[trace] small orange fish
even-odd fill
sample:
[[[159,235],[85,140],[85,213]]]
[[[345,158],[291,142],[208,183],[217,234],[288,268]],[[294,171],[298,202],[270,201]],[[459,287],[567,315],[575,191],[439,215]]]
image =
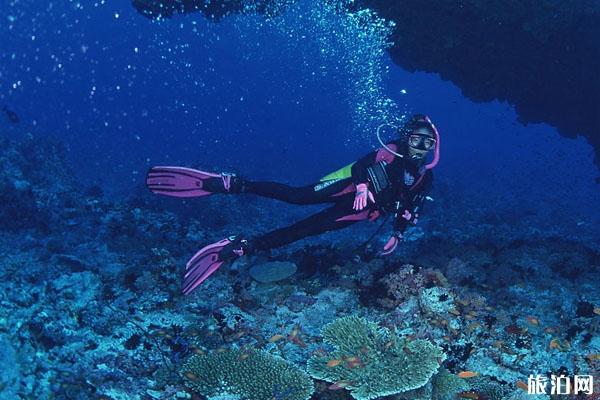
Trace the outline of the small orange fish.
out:
[[[193,381],[197,380],[198,378],[198,376],[193,373],[189,371],[187,372],[185,372],[184,376],[189,379]]]
[[[328,389],[333,390],[340,390],[345,388],[351,385],[352,383],[352,381],[345,380],[341,380],[341,381],[336,382],[328,387]]]
[[[594,307],[593,310],[594,313],[598,315],[600,315],[600,307]]]
[[[528,316],[527,318],[527,322],[532,325],[538,326],[539,324],[539,320],[536,318],[532,316]]]
[[[324,349],[320,348],[318,348],[314,350],[309,352],[308,354],[309,356],[310,357],[314,355],[319,356],[326,356],[327,354],[327,353]]]
[[[475,400],[479,399],[479,395],[475,392],[467,391],[463,392],[460,392],[458,395],[459,397],[469,399]]]
[[[481,328],[481,325],[477,322],[473,322],[475,323],[472,323],[467,326],[467,330],[470,332],[476,329]]]
[[[301,347],[301,348],[305,348],[307,347],[300,337],[296,336],[291,336],[287,338],[293,343]]]
[[[197,347],[193,346],[192,348],[191,346],[191,351],[196,354],[200,355],[204,355],[205,354],[203,350]]]
[[[550,341],[550,342],[548,346],[549,349],[556,349],[560,351],[562,351],[562,348],[558,339],[554,338]]]
[[[269,340],[270,343],[273,343],[278,341],[284,339],[284,336],[279,334],[275,334],[277,335],[273,335]]]
[[[504,327],[504,331],[509,334],[512,334],[519,335],[523,333],[523,331],[519,326],[515,324],[511,324]]]
[[[528,391],[528,385],[524,382],[520,380],[517,380],[516,385],[519,388],[525,391]]]
[[[360,366],[360,367],[364,367],[364,365],[362,361],[357,357],[349,357],[347,358],[346,359],[346,363],[348,368],[354,368]]]
[[[479,375],[479,373],[478,372],[468,371],[462,371],[458,373],[457,376],[461,378],[471,378]]]
[[[297,336],[300,331],[300,327],[297,325],[296,325],[290,334],[289,337],[291,339]]]
[[[332,368],[337,366],[341,364],[343,361],[339,359],[332,359],[327,362],[327,367]]]
[[[248,358],[249,356],[249,354],[247,353],[242,353],[239,358],[241,359],[239,360],[244,360]]]
[[[448,311],[448,312],[454,315],[459,316],[461,315],[459,311],[453,308]]]
[[[590,362],[600,360],[600,353],[591,353],[584,357],[590,361]]]

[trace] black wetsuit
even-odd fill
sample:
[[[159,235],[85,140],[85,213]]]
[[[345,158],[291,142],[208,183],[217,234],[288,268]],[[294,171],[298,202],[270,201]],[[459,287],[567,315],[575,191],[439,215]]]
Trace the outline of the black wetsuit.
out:
[[[415,212],[420,211],[424,198],[432,183],[433,177],[431,170],[417,171],[417,167],[408,161],[406,157],[399,158],[383,148],[370,153],[353,164],[351,177],[343,179],[334,179],[300,187],[294,187],[284,184],[272,182],[259,182],[245,181],[244,192],[276,199],[295,204],[308,204],[331,203],[332,206],[289,226],[249,239],[249,252],[271,249],[293,242],[306,237],[344,228],[356,222],[367,219],[374,220],[382,214],[393,213],[395,217],[394,222],[394,231],[397,236],[401,235],[413,221]],[[367,183],[369,190],[373,193],[375,200],[374,205],[370,200],[364,209],[359,211],[353,210],[356,184]],[[393,142],[387,145],[401,154],[406,154],[405,144]],[[405,212],[411,213],[409,217]]]

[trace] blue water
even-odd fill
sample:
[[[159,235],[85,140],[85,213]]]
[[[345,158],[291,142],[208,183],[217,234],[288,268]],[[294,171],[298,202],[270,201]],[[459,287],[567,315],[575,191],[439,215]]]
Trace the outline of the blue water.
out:
[[[458,88],[434,74],[408,73],[391,63],[387,55],[373,56],[378,65],[351,69],[346,62],[365,63],[364,52],[380,51],[342,42],[333,35],[317,40],[317,36],[326,29],[309,22],[290,28],[257,16],[234,16],[214,24],[196,13],[154,23],[142,17],[128,3],[100,2],[52,2],[42,8],[36,2],[16,1],[5,5],[0,54],[0,101],[17,112],[22,122],[16,127],[3,120],[3,129],[13,135],[33,134],[58,136],[67,143],[70,157],[78,174],[86,181],[100,182],[110,194],[126,195],[133,185],[139,185],[147,167],[156,164],[183,164],[234,170],[249,176],[299,183],[311,181],[376,147],[374,129],[384,118],[367,122],[368,115],[355,116],[360,100],[370,100],[356,93],[357,76],[366,69],[379,71],[380,86],[367,81],[379,98],[391,98],[395,103],[392,119],[408,111],[429,113],[443,134],[443,153],[438,175],[456,190],[486,191],[490,199],[505,195],[513,208],[523,201],[536,203],[536,207],[552,207],[559,201],[577,215],[598,205],[597,189],[592,181],[596,173],[590,148],[582,141],[562,139],[549,125],[522,126],[508,103],[476,104],[462,97]],[[343,25],[344,21],[322,14],[320,22],[326,26]]]
[[[370,282],[371,271],[353,264],[352,246],[365,241],[375,228],[347,230],[343,234],[331,233],[307,243],[346,246],[331,262],[334,276],[264,288],[245,277],[242,302],[231,292],[238,275],[217,274],[193,301],[180,298],[178,277],[191,250],[234,229],[262,231],[298,220],[306,209],[262,201],[212,198],[205,203],[161,201],[144,191],[145,172],[154,165],[181,165],[215,171],[235,171],[251,179],[305,185],[377,148],[376,127],[418,112],[429,115],[441,134],[441,160],[434,172],[433,203],[426,205],[422,225],[401,253],[393,270],[422,256],[437,243],[453,243],[472,269],[491,265],[485,259],[507,249],[512,239],[530,246],[514,264],[527,263],[545,279],[534,297],[522,285],[534,284],[523,276],[505,292],[485,293],[491,305],[503,297],[521,301],[526,313],[548,311],[548,327],[567,323],[550,312],[573,314],[577,300],[600,301],[600,295],[589,281],[580,293],[576,281],[562,293],[545,273],[562,252],[551,247],[558,239],[600,252],[600,194],[592,147],[580,137],[567,139],[546,123],[523,125],[513,107],[505,102],[476,103],[464,97],[460,88],[435,73],[406,71],[392,62],[385,49],[390,27],[373,15],[343,15],[315,0],[302,0],[279,16],[233,15],[216,22],[196,13],[153,22],[139,15],[129,2],[4,0],[0,6],[0,103],[19,115],[18,124],[0,114],[0,135],[16,141],[53,136],[65,145],[68,164],[82,187],[100,186],[105,194],[103,207],[87,204],[83,210],[51,210],[58,215],[67,214],[73,230],[54,231],[54,226],[1,233],[3,249],[16,248],[4,265],[6,275],[14,265],[40,265],[35,279],[19,281],[18,294],[39,290],[43,304],[62,304],[70,304],[116,286],[113,306],[130,316],[139,311],[140,324],[151,330],[158,314],[185,318],[203,327],[211,325],[208,314],[236,307],[254,293],[256,300],[254,334],[269,339],[284,324],[287,334],[296,323],[303,324],[311,351],[325,322],[352,312],[371,313],[343,279]],[[129,339],[138,326],[99,306],[86,314],[87,305],[77,304],[77,329],[64,321],[64,337],[95,324],[111,326],[104,334],[77,337],[68,343],[101,342],[101,350]],[[24,331],[39,339],[38,326],[63,325],[64,309],[40,314],[35,301],[9,300],[12,308],[36,311],[11,325],[12,337],[26,343]],[[550,335],[540,334],[521,375],[543,361]],[[104,363],[125,376],[136,375],[122,365],[114,365],[92,352],[89,360],[77,362],[80,373]],[[304,313],[275,302],[288,295],[323,308]],[[95,293],[84,284],[64,299],[61,294],[72,278],[101,283]],[[145,352],[139,348],[124,358],[160,361],[156,349]],[[600,351],[599,341],[585,342],[570,338],[576,351]],[[299,365],[306,361],[305,351],[296,347],[283,356]],[[538,246],[559,252],[540,263],[534,260]],[[554,369],[573,354],[561,353],[539,369]],[[519,311],[520,303],[497,319],[506,326]],[[374,307],[373,319],[404,318]],[[328,290],[312,294],[310,285],[330,279]],[[61,270],[63,255],[77,256],[70,271]],[[107,382],[126,391],[127,378],[110,377]],[[298,261],[298,254],[284,248],[278,259]],[[482,240],[498,239],[498,248],[476,248]],[[451,282],[484,279],[490,269]],[[48,283],[44,280],[46,263],[58,266]],[[61,393],[49,380],[42,393]],[[52,356],[38,361],[53,373]],[[19,373],[30,378],[20,386],[31,389],[34,373]],[[168,357],[177,361],[188,353],[173,350]],[[79,261],[95,275],[82,278]],[[46,315],[53,315],[33,327],[28,321]],[[171,210],[190,217],[171,221]],[[567,263],[578,260],[568,245]],[[105,279],[103,267],[120,277]],[[145,388],[143,374],[132,379]],[[498,338],[510,331],[497,325]],[[23,359],[33,360],[32,344]],[[163,347],[176,346],[162,337]],[[496,376],[515,378],[504,370]],[[371,267],[381,273],[381,264],[373,263]],[[597,264],[579,266],[592,271]],[[56,364],[69,365],[66,356]],[[65,248],[54,250],[64,240]]]

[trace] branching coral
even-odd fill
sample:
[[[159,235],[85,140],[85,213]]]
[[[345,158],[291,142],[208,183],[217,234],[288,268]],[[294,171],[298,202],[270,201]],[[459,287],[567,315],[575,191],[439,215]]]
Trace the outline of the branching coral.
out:
[[[315,378],[339,385],[341,381],[355,399],[364,400],[374,399],[383,396],[397,394],[421,387],[429,381],[445,357],[441,350],[426,340],[410,340],[363,318],[351,316],[340,318],[325,326],[322,333],[325,343],[334,347],[334,351],[327,355],[313,355],[308,361],[308,372]]]
[[[181,371],[187,386],[196,392],[208,397],[217,396],[238,396],[245,400],[306,400],[310,398],[314,390],[313,382],[302,370],[281,358],[260,350],[228,350],[223,352],[216,352],[205,355],[194,355],[185,363]]]

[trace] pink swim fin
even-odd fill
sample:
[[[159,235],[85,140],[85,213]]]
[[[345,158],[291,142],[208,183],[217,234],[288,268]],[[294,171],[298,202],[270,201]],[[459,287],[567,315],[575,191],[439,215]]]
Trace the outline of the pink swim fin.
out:
[[[182,289],[184,294],[189,294],[226,262],[230,261],[238,257],[245,255],[247,251],[247,241],[239,239],[236,235],[230,237],[204,247],[195,254],[187,263]]]
[[[157,166],[150,169],[146,178],[146,186],[154,193],[174,197],[184,198],[206,196],[216,192],[216,190],[207,188],[207,181],[212,178],[218,178],[222,179],[222,188],[218,191],[229,192],[231,185],[231,178],[235,175],[224,173],[219,174],[201,171],[190,168],[173,166]]]

